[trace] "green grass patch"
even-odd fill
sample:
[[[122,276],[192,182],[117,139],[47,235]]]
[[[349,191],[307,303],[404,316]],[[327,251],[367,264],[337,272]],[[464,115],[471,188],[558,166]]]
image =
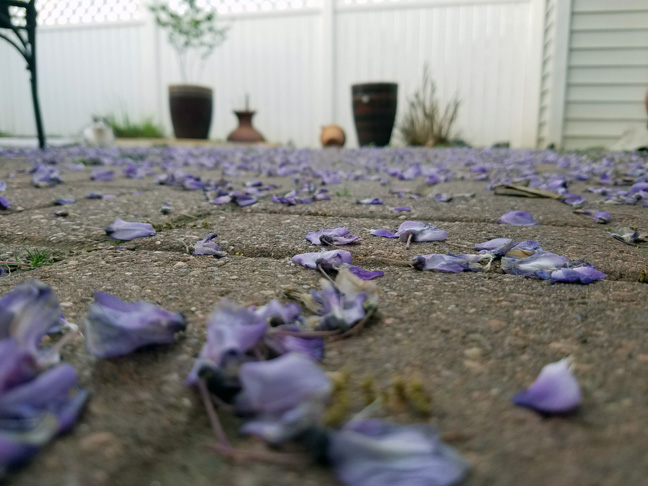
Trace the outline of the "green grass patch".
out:
[[[120,138],[164,138],[164,133],[161,127],[154,122],[152,117],[148,117],[138,123],[130,119],[129,115],[124,115],[120,118],[111,115],[107,117],[107,119],[113,130],[115,137]]]

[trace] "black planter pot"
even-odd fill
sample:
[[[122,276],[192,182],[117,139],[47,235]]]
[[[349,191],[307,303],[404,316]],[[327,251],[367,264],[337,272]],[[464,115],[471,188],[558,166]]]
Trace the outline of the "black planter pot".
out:
[[[385,146],[389,144],[396,116],[398,84],[394,83],[365,83],[352,85],[352,103],[354,118],[358,140],[360,146],[372,145],[377,146]]]
[[[213,102],[213,96],[212,89],[206,87],[190,85],[173,85],[169,87],[169,100],[171,117],[175,136],[176,138],[195,139],[208,139],[212,116]]]

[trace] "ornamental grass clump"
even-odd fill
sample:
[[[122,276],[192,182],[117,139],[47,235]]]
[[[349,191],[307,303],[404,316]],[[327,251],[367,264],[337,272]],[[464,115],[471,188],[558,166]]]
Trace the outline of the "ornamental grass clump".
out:
[[[452,128],[457,118],[460,101],[455,97],[443,109],[436,95],[436,84],[431,76],[429,65],[426,64],[424,68],[423,81],[422,85],[408,101],[408,108],[402,120],[397,126],[401,137],[408,146],[435,146],[449,144]]]

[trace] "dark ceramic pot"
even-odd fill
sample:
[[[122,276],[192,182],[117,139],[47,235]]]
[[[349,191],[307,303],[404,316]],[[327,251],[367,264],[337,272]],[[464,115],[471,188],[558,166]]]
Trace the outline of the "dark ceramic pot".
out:
[[[181,139],[208,139],[211,122],[213,106],[213,93],[211,88],[191,85],[173,85],[169,87],[169,99],[171,116],[175,137]]]
[[[385,146],[389,144],[396,116],[398,84],[394,83],[367,83],[352,85],[352,105],[359,146],[373,145],[378,146]]]
[[[249,111],[245,110],[243,111],[234,111],[234,112],[238,119],[239,125],[227,138],[228,142],[243,143],[257,143],[265,141],[264,137],[252,126],[252,118],[256,111]]]

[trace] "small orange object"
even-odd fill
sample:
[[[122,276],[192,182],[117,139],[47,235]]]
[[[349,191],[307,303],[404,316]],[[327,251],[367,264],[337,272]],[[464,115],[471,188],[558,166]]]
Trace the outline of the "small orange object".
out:
[[[332,124],[334,125],[323,126],[321,133],[321,142],[324,147],[340,147],[344,146],[346,139],[344,130],[340,126]]]

